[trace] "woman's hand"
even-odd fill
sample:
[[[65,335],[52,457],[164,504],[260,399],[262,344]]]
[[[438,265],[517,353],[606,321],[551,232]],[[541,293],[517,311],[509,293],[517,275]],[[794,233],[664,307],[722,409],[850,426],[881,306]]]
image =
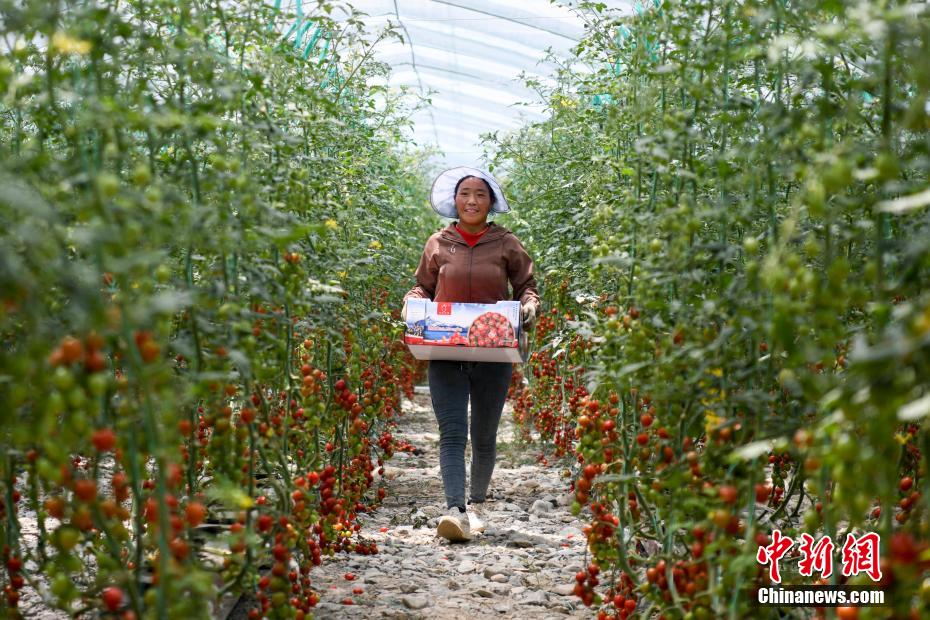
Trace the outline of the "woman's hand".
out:
[[[403,305],[400,316],[401,316],[401,320],[406,323],[407,311],[407,300],[405,299],[403,303]]]
[[[537,316],[538,309],[537,304],[531,302],[521,306],[522,326],[527,331],[531,331],[534,327]]]

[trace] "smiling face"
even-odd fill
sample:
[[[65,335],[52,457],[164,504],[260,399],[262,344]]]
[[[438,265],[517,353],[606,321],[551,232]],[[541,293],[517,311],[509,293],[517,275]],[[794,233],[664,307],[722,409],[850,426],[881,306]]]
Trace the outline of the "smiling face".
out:
[[[487,225],[487,217],[492,204],[491,193],[487,182],[477,177],[466,177],[459,185],[455,197],[455,204],[461,227],[465,230],[471,232],[479,232]]]

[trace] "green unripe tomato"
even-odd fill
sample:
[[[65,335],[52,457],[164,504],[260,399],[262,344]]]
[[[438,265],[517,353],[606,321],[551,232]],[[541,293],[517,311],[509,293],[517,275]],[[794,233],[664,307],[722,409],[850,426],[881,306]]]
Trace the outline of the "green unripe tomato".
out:
[[[73,599],[76,593],[73,584],[67,574],[59,573],[53,579],[50,588],[52,594],[62,602],[65,603]]]
[[[36,464],[37,472],[40,478],[45,480],[52,484],[57,485],[61,483],[62,479],[61,470],[44,457],[41,457]]]
[[[208,161],[211,166],[218,171],[225,171],[229,169],[228,161],[221,155],[217,153],[213,153],[208,157]]]
[[[158,282],[163,284],[168,282],[171,276],[171,269],[167,264],[159,264],[155,271],[155,277]]]
[[[75,409],[81,409],[86,404],[87,400],[85,391],[80,387],[74,387],[67,393],[67,401],[69,406]]]
[[[99,397],[106,393],[108,385],[108,377],[103,373],[99,372],[90,376],[88,380],[88,391],[94,396]]]
[[[96,186],[101,196],[107,199],[115,197],[119,189],[119,180],[117,176],[108,172],[102,172],[96,176]]]
[[[787,387],[792,384],[796,381],[796,377],[794,371],[789,368],[782,368],[778,375],[778,380],[780,385]]]
[[[80,541],[81,534],[77,528],[71,525],[66,524],[61,526],[53,532],[51,537],[53,545],[58,549],[64,553],[69,552],[75,548]]]
[[[695,620],[708,620],[712,617],[710,612],[707,607],[699,606],[694,609],[694,616]]]
[[[110,535],[115,539],[121,542],[127,542],[130,538],[130,533],[122,523],[118,522],[112,526],[110,530]]]
[[[70,390],[75,384],[75,379],[71,371],[61,365],[56,370],[53,376],[53,381],[55,385],[59,390],[64,391]]]
[[[132,175],[132,180],[134,184],[141,187],[150,183],[152,176],[151,170],[147,164],[141,163],[134,168]]]
[[[136,245],[142,240],[144,233],[142,226],[138,221],[129,221],[124,228],[124,240],[127,245],[132,246]]]
[[[146,201],[150,205],[155,205],[161,201],[162,197],[162,193],[160,189],[156,187],[150,187],[146,189],[144,196]]]
[[[758,252],[759,248],[759,240],[752,236],[747,236],[743,241],[743,248],[747,255],[753,256]]]
[[[654,253],[659,253],[663,246],[662,240],[658,238],[654,238],[649,244],[650,250]]]
[[[61,414],[65,408],[65,403],[64,398],[59,391],[55,390],[50,393],[45,405],[45,414],[51,417]]]

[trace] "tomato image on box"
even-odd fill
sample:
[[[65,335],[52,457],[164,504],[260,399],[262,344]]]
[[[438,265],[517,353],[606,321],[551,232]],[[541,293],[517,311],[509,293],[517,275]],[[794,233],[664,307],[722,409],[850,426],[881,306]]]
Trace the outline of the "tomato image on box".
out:
[[[520,303],[516,301],[502,301],[492,304],[433,302],[426,299],[408,299],[407,306],[406,331],[404,340],[414,357],[425,360],[434,359],[441,360],[520,362],[524,361],[526,353],[520,322]]]

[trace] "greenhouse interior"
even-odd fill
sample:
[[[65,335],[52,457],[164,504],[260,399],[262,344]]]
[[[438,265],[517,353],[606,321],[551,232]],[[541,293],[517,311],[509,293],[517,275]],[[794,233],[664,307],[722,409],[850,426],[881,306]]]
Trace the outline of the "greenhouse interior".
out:
[[[0,0],[0,618],[71,619],[544,618],[651,619],[922,619],[930,617],[930,4],[922,0],[236,0]]]

